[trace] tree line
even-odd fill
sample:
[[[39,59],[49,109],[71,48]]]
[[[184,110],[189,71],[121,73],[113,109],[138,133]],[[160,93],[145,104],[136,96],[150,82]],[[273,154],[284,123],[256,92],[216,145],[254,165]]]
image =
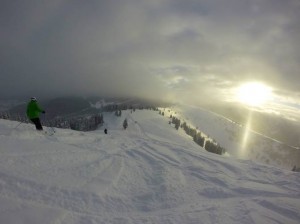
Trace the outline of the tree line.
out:
[[[103,124],[104,123],[104,119],[103,114],[94,114],[92,115],[80,116],[76,116],[69,118],[63,117],[59,117],[49,120],[43,120],[43,122],[42,122],[44,126],[69,129],[80,131],[89,131],[96,130],[98,126]],[[4,119],[16,121],[26,123],[30,123],[30,122],[26,116],[16,115],[11,115],[8,113],[1,113],[0,115],[0,119]]]
[[[80,131],[92,131],[97,129],[100,125],[104,124],[104,117],[102,112],[111,112],[115,114],[115,116],[120,117],[122,116],[122,110],[131,110],[133,113],[136,109],[140,110],[144,110],[144,109],[157,111],[158,109],[157,107],[144,105],[137,105],[115,104],[111,104],[105,106],[100,109],[101,113],[95,113],[80,115],[71,115],[61,116],[50,119],[44,119],[41,123],[45,126],[60,128],[70,129]],[[16,114],[10,114],[8,110],[4,112],[0,112],[0,119],[4,119],[22,122],[25,123],[30,123],[24,112],[24,115]],[[128,123],[125,118],[123,125],[124,129],[128,128]]]
[[[226,152],[225,148],[222,147],[214,141],[208,140],[203,136],[202,137],[202,133],[196,129],[189,126],[188,126],[186,122],[183,122],[182,124],[181,120],[174,116],[170,115],[170,119],[169,124],[174,124],[175,129],[177,130],[180,128],[179,127],[183,129],[187,135],[191,136],[192,137],[194,142],[209,152],[221,155],[225,153]],[[159,111],[159,114],[163,116],[164,116],[164,112],[163,111]]]

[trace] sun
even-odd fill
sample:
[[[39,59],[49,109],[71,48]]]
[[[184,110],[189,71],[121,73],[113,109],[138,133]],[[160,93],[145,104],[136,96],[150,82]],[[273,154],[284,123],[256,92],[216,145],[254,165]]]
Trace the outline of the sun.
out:
[[[242,85],[237,89],[236,95],[239,102],[246,104],[250,106],[256,106],[256,107],[264,105],[267,102],[272,99],[272,89],[268,86],[262,83],[256,82],[250,82]]]

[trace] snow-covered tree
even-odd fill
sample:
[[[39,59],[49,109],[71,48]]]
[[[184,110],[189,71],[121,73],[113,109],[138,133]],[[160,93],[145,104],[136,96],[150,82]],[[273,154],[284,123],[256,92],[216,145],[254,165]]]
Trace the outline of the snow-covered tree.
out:
[[[123,123],[123,127],[125,130],[128,126],[128,123],[126,118]]]

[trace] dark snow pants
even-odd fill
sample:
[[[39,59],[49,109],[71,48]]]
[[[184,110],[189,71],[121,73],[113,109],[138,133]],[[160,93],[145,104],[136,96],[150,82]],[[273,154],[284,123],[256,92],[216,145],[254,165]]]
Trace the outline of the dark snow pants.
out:
[[[43,127],[42,126],[39,118],[34,118],[30,120],[35,124],[37,130],[43,130]]]

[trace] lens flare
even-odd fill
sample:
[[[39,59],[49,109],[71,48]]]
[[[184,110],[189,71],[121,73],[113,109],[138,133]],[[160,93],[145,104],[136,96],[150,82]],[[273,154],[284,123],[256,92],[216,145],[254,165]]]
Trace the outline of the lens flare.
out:
[[[251,129],[252,117],[252,111],[249,111],[247,122],[244,128],[244,132],[242,141],[242,145],[240,151],[240,157],[242,158],[246,158],[246,156],[248,152],[248,146]]]

